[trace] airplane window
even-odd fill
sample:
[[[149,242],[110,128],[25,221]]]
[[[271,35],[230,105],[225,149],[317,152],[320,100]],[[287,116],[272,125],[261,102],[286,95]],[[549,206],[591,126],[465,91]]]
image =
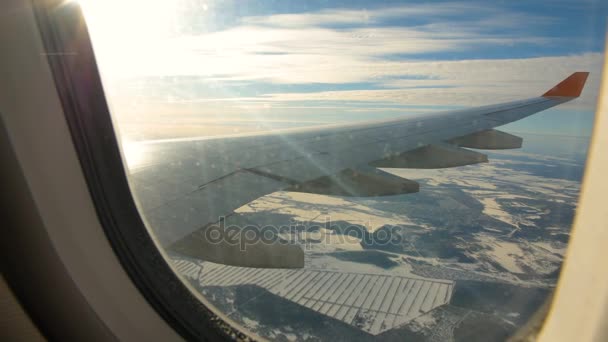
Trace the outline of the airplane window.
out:
[[[549,299],[556,284],[567,247],[583,174],[599,87],[608,6],[598,1],[561,1],[556,3],[343,1],[79,1],[83,9],[135,201],[152,237],[175,271],[198,297],[221,318],[260,338],[282,340],[337,340],[502,341],[517,332]]]

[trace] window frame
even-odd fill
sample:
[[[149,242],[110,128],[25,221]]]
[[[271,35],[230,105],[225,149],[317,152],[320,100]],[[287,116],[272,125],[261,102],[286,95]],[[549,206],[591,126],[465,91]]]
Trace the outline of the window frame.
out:
[[[70,131],[98,218],[114,251],[130,278],[150,304],[181,336],[188,340],[238,338],[248,338],[247,334],[230,325],[202,303],[176,275],[154,243],[140,216],[130,191],[114,129],[83,16],[77,5],[71,4],[60,6],[61,1],[50,1],[54,6],[42,1],[34,1],[34,8],[49,63]],[[545,315],[543,314],[528,322],[542,325]],[[558,287],[563,283],[564,271],[558,280]],[[552,298],[548,298],[548,303],[553,305]],[[569,257],[573,248],[569,246]]]
[[[252,340],[250,336],[216,314],[199,299],[184,283],[171,267],[152,239],[140,215],[131,193],[116,134],[82,10],[78,4],[53,1],[34,1],[33,8],[46,56],[74,145],[98,219],[113,250],[131,280],[154,310],[181,336],[187,340],[222,340],[231,339]]]

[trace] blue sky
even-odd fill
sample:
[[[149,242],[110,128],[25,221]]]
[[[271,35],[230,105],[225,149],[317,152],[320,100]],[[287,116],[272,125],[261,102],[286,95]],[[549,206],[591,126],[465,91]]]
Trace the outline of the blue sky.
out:
[[[535,35],[554,38],[563,42],[570,41],[566,44],[538,45],[529,44],[520,46],[516,49],[506,49],[502,47],[473,51],[463,51],[462,55],[446,54],[422,54],[421,58],[439,59],[532,57],[569,54],[584,51],[602,51],[608,5],[599,0],[558,0],[554,1],[470,1],[466,2],[444,1],[427,1],[425,6],[431,8],[429,12],[413,17],[408,15],[406,23],[398,16],[376,21],[370,25],[377,27],[412,26],[439,23],[443,20],[455,21],[472,26],[489,13],[501,12],[511,20],[531,18],[535,20],[519,27],[507,25],[488,27],[487,34],[506,35],[519,34],[523,36]],[[321,1],[227,1],[211,2],[207,10],[211,9],[217,15],[217,19],[204,26],[199,27],[200,31],[215,31],[237,26],[244,17],[286,14],[304,14],[330,10],[345,9],[368,11],[415,5],[421,3],[416,1]],[[324,23],[324,27],[340,29],[356,28],[362,25],[356,23]],[[456,7],[469,7],[465,10],[442,13],[438,10],[434,15],[431,7],[440,8],[449,6]],[[200,23],[196,16],[192,16],[194,21]]]
[[[425,3],[401,1],[225,1],[193,2],[176,0],[171,6],[145,4],[146,13],[139,6],[127,7],[121,1],[120,12],[109,6],[90,9],[87,14],[99,62],[107,82],[112,83],[109,91],[121,120],[175,120],[182,118],[209,120],[240,120],[293,121],[310,124],[372,119],[495,103],[539,95],[574,71],[590,71],[591,75],[584,93],[579,100],[509,126],[506,130],[574,135],[590,135],[601,71],[608,5],[603,1],[430,1]],[[138,14],[129,13],[129,7]]]

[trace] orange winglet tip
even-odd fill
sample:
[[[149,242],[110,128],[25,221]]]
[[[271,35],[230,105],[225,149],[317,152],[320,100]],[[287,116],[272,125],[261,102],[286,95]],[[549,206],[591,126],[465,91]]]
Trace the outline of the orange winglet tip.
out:
[[[567,78],[548,91],[541,96],[545,97],[579,97],[581,93],[587,79],[589,72],[575,72]]]

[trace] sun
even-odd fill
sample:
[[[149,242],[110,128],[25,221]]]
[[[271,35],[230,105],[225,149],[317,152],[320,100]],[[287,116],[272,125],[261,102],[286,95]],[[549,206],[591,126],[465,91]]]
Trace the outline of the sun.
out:
[[[180,5],[184,2],[180,0],[158,1],[132,0],[79,0],[78,3],[82,9],[94,49],[97,61],[106,76],[127,77],[138,74],[143,70],[160,67],[156,65],[149,65],[154,61],[159,61],[158,55],[163,42],[175,36],[178,25]]]

